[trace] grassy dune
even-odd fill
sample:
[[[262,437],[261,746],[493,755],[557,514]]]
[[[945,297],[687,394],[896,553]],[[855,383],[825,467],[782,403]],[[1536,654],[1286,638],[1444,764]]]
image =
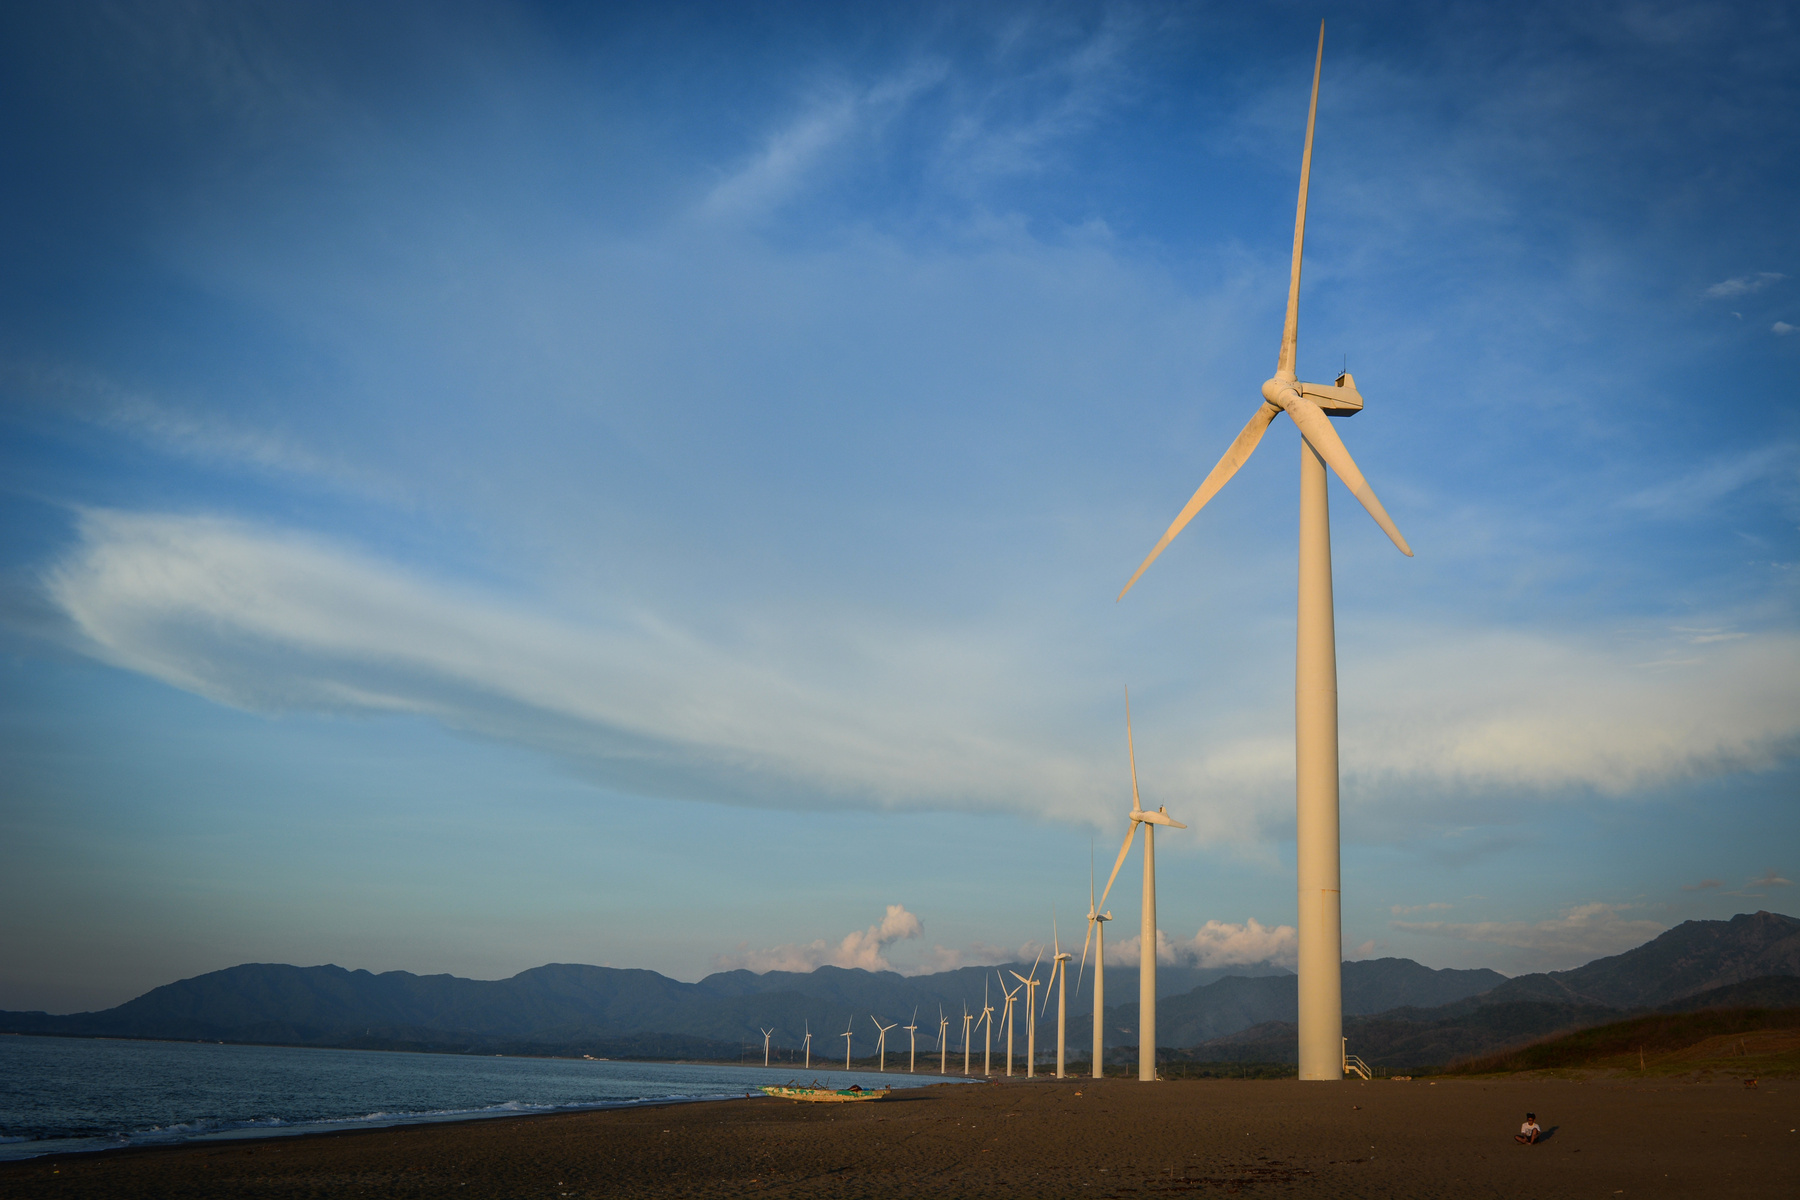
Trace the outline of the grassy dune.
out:
[[[1447,1068],[1445,1074],[1479,1074],[1558,1069],[1616,1070],[1654,1074],[1683,1074],[1704,1070],[1748,1077],[1800,1075],[1800,1008],[1740,1008],[1648,1015],[1552,1037],[1522,1047],[1460,1061]]]

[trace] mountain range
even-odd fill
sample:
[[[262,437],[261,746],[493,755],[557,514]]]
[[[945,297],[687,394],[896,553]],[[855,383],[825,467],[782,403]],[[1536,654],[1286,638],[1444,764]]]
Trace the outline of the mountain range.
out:
[[[802,1030],[812,1025],[814,1055],[831,1059],[849,1021],[859,1055],[872,1049],[872,1013],[891,1023],[919,1014],[919,1046],[935,1054],[938,1010],[950,1018],[950,1045],[960,1048],[963,1005],[978,1013],[985,995],[999,1002],[995,971],[1030,973],[1029,964],[966,968],[919,977],[826,966],[808,973],[728,971],[689,984],[646,970],[550,963],[498,981],[273,964],[245,964],[159,987],[111,1010],[87,1013],[0,1012],[0,1032],[514,1053],[582,1053],[608,1057],[737,1058],[772,1025],[777,1047],[799,1048]],[[1570,970],[1508,978],[1490,970],[1434,970],[1407,959],[1385,958],[1343,964],[1346,1034],[1363,1058],[1400,1067],[1435,1064],[1657,1007],[1715,1003],[1800,1004],[1800,919],[1760,911],[1723,921],[1690,921],[1635,949]],[[1293,1062],[1296,977],[1266,963],[1255,968],[1159,968],[1159,1038],[1175,1057],[1200,1061]],[[1106,1008],[1108,1057],[1133,1052],[1137,1012],[1136,1002]],[[1087,1047],[1091,974],[1070,1004],[1070,1046]],[[1108,969],[1109,995],[1136,997],[1135,970]],[[1054,1048],[1054,1013],[1039,1018],[1038,1046]]]

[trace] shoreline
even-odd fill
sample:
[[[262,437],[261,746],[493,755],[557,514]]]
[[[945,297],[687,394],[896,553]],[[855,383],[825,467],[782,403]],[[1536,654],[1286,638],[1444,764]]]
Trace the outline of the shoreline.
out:
[[[219,1142],[125,1148],[120,1154],[48,1156],[0,1164],[0,1189],[30,1197],[297,1197],[347,1192],[414,1197],[719,1197],[758,1194],[808,1200],[857,1196],[1129,1196],[1152,1192],[1227,1191],[1299,1197],[1418,1197],[1471,1194],[1785,1197],[1800,1190],[1800,1081],[1768,1080],[1755,1090],[1725,1081],[1509,1079],[1311,1083],[1284,1080],[1104,1081],[1037,1079],[979,1087],[927,1085],[877,1103],[843,1106],[764,1100],[753,1105],[710,1101],[536,1114],[531,1122],[478,1119]],[[1525,1110],[1537,1111],[1548,1136],[1536,1147],[1515,1146],[1511,1138]]]

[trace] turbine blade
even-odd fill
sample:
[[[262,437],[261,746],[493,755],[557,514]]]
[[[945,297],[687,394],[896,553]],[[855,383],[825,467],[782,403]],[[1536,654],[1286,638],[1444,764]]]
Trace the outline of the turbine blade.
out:
[[[1131,825],[1114,867],[1108,883],[1102,893],[1100,904],[1104,905],[1105,900],[1125,861],[1140,823],[1134,820]]]
[[[1303,160],[1299,188],[1288,300],[1284,329],[1276,373],[1278,377],[1296,378],[1298,293],[1300,286],[1309,180],[1324,36],[1324,24],[1322,20],[1303,154]]]
[[[1295,393],[1287,406],[1288,413],[1310,445],[1347,486],[1402,553],[1410,558],[1413,552],[1362,475],[1332,425],[1330,420],[1316,404]]]
[[[1120,600],[1205,504],[1234,476],[1255,449],[1279,409],[1265,402],[1246,425],[1138,569],[1116,599]]]
[[[1132,785],[1132,812],[1135,814],[1142,811],[1135,768],[1135,753],[1129,706],[1129,693],[1127,685],[1126,692],[1126,710],[1128,738],[1128,753]]]
[[[1078,972],[1077,996],[1081,989],[1081,983],[1084,977],[1085,967],[1085,962],[1089,946],[1092,941],[1092,937],[1095,924],[1090,914],[1087,935],[1084,939],[1083,949],[1080,966]]]

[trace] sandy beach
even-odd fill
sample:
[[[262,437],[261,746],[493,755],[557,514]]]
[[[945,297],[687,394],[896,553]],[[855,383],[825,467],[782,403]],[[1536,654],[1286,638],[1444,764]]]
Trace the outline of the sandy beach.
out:
[[[308,1197],[346,1195],[413,1197],[687,1197],[1124,1196],[1199,1192],[1334,1197],[1519,1196],[1793,1197],[1800,1188],[1800,1081],[1760,1083],[1513,1078],[1302,1085],[1295,1081],[1039,1081],[917,1089],[881,1103],[833,1106],[756,1099],[66,1156],[0,1166],[0,1193],[24,1197]],[[1550,1135],[1538,1146],[1516,1146],[1511,1136],[1529,1108]]]

